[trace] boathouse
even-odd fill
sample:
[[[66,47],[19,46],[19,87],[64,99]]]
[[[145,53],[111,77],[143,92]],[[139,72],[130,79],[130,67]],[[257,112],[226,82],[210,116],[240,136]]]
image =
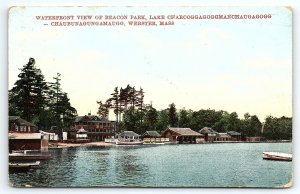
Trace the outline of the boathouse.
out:
[[[216,137],[216,141],[231,141],[231,136],[226,133],[218,133]]]
[[[241,133],[234,131],[230,131],[226,133],[231,136],[231,141],[241,141]]]
[[[42,144],[42,140],[41,133],[9,133],[9,152],[11,152],[14,150],[41,150]]]
[[[204,138],[206,142],[211,142],[215,141],[218,133],[214,130],[213,129],[208,127],[206,127],[202,128],[200,131],[199,129],[199,133],[204,135]]]
[[[204,135],[192,130],[189,128],[172,128],[168,127],[162,134],[162,137],[169,138],[169,141],[175,143],[196,143],[196,139],[204,138]]]
[[[161,135],[156,131],[146,131],[142,136],[143,139],[145,143],[150,143],[161,142]]]
[[[76,132],[82,128],[87,132],[88,139],[91,141],[104,141],[106,137],[107,138],[112,138],[115,134],[115,122],[113,121],[109,121],[108,119],[104,118],[100,118],[99,116],[91,115],[86,115],[84,116],[77,116],[75,120],[75,130]],[[76,135],[73,132],[72,136]]]
[[[45,150],[43,149],[47,150],[48,148],[48,142],[45,138],[44,140],[41,133],[36,133],[36,129],[37,127],[33,124],[23,119],[18,116],[9,116],[9,134],[8,132],[9,140],[9,152],[11,152],[14,150]]]

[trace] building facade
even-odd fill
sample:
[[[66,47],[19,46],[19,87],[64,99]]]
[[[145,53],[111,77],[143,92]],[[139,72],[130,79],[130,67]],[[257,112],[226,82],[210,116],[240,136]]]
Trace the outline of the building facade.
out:
[[[35,125],[23,119],[18,116],[9,116],[9,132],[8,136],[9,140],[9,152],[11,152],[17,150],[47,150],[48,146],[48,141],[44,139],[41,133],[36,132],[37,128]]]
[[[204,135],[201,134],[195,131],[194,131],[189,128],[167,128],[162,134],[161,136],[165,138],[169,138],[170,143],[171,142],[178,143],[196,143],[197,141],[197,139],[204,138]]]
[[[75,122],[75,131],[80,131],[78,130],[84,129],[87,133],[87,138],[91,141],[104,141],[106,137],[107,138],[110,138],[115,136],[115,122],[113,121],[109,121],[108,119],[104,118],[100,118],[99,116],[91,115],[86,115],[84,116],[80,116],[76,117]]]

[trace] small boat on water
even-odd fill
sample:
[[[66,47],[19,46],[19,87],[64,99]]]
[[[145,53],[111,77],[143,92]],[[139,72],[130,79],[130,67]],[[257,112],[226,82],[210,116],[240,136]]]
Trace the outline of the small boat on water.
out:
[[[28,162],[24,163],[14,162],[9,162],[9,170],[29,170],[31,168],[35,168],[39,167],[40,163],[40,161],[37,161],[33,162]]]
[[[283,153],[277,152],[263,152],[262,158],[266,160],[271,160],[286,161],[292,161],[292,154]]]
[[[23,152],[16,152],[9,154],[9,161],[35,161],[46,160],[51,158],[51,155],[50,154],[34,153],[29,153],[25,151]]]
[[[117,139],[116,144],[117,145],[141,145],[144,143],[141,141],[118,141]]]

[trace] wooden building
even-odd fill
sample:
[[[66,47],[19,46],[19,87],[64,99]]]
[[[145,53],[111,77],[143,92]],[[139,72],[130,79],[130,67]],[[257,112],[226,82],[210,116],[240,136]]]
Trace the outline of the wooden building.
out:
[[[11,152],[14,150],[41,150],[42,146],[42,138],[41,133],[19,133],[15,132],[13,133],[9,133],[9,152]]]
[[[199,129],[199,133],[204,135],[204,138],[206,142],[211,142],[215,141],[218,133],[211,128],[207,127],[202,128],[200,131]]]
[[[216,141],[231,141],[231,136],[226,133],[218,133],[216,137]]]
[[[9,116],[9,134],[8,132],[9,138],[9,152],[11,152],[14,150],[41,150],[42,148],[46,150],[48,149],[48,142],[45,138],[44,140],[42,134],[36,132],[37,128],[35,125],[23,119],[18,116]]]
[[[143,139],[145,143],[155,143],[162,142],[161,139],[161,135],[156,131],[146,131],[142,136]]]
[[[199,138],[204,138],[204,135],[192,130],[189,128],[172,128],[168,127],[162,134],[162,137],[169,138],[170,143],[171,142],[178,143],[196,143],[196,139]]]
[[[230,131],[226,133],[231,136],[231,141],[241,141],[241,133],[234,131]]]
[[[106,137],[107,138],[111,138],[111,137],[115,136],[115,122],[109,120],[105,118],[100,118],[99,116],[91,115],[87,115],[83,116],[80,116],[76,117],[75,122],[75,130],[77,134],[77,131],[83,128],[87,132],[87,136],[90,141],[104,141]],[[72,134],[72,136],[74,135],[76,134]]]
[[[37,127],[33,124],[23,119],[18,116],[9,116],[9,132],[13,132],[28,133],[32,133],[36,132]]]

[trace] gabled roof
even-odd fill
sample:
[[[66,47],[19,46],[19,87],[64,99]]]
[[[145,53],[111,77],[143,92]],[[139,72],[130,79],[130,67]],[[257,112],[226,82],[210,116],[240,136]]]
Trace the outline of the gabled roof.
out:
[[[234,131],[230,131],[226,133],[232,136],[237,136],[241,135],[241,133]]]
[[[77,132],[78,133],[87,133],[87,132],[84,128],[80,128]]]
[[[199,132],[199,133],[204,134],[216,134],[217,132],[211,128],[207,127],[202,128]]]
[[[15,123],[19,126],[29,126],[36,127],[35,125],[23,119],[18,116],[9,116],[9,123]]]
[[[83,116],[78,116],[75,118],[75,122],[108,122],[110,121],[106,118],[100,118],[99,116],[95,115],[87,115]]]
[[[181,136],[203,136],[203,135],[197,132],[192,130],[189,128],[168,128],[162,133],[164,133],[168,130],[170,130],[176,133]]]
[[[156,131],[146,131],[142,136],[148,135],[154,137],[161,137],[161,135]]]
[[[217,137],[224,138],[230,138],[230,135],[226,133],[219,133],[218,132]]]
[[[125,132],[121,132],[121,133],[117,135],[120,136],[130,136],[139,137],[140,135],[132,131],[123,131]]]

